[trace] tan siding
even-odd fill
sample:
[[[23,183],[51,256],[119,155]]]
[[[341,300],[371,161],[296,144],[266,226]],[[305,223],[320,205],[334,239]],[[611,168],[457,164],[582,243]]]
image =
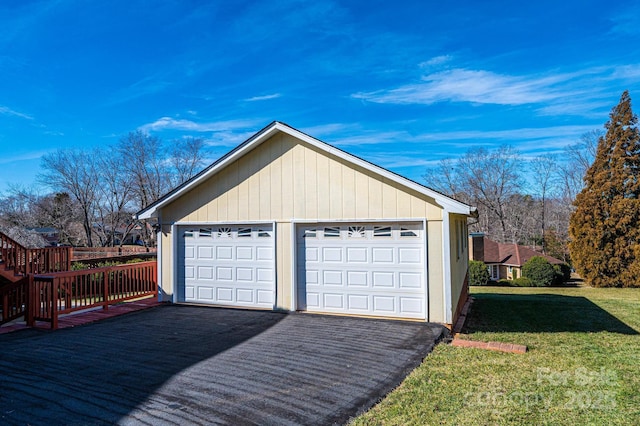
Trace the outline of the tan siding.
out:
[[[423,200],[417,199],[415,197],[411,197],[411,216],[418,217],[426,217],[426,208],[425,204]]]
[[[444,305],[443,282],[444,278],[443,267],[442,239],[443,225],[441,221],[430,221],[426,223],[428,228],[427,233],[428,241],[427,245],[428,257],[428,304],[429,308],[428,317],[428,321],[437,322],[444,322]]]
[[[451,286],[452,308],[454,311],[458,304],[459,299],[463,289],[468,267],[468,245],[465,246],[464,241],[467,237],[463,234],[464,228],[463,224],[467,221],[465,216],[452,214],[450,217],[450,236],[451,246],[450,248]]]
[[[382,203],[383,205],[382,192],[382,184],[380,180],[369,179],[369,186],[368,217],[379,218],[384,218]]]
[[[356,211],[356,200],[357,196],[355,179],[356,173],[353,169],[343,167],[343,171],[342,200],[342,218],[357,218]]]
[[[317,155],[315,151],[305,148],[304,173],[306,196],[304,200],[306,205],[305,214],[306,212],[305,218],[319,218],[318,207],[319,202],[318,187],[317,162],[316,164]]]
[[[355,182],[356,180],[355,193],[356,217],[360,218],[369,217],[369,210],[368,208],[370,200],[366,197],[359,196],[362,194],[369,194],[369,179],[366,174],[360,173],[356,173]]]
[[[279,222],[277,225],[277,240],[276,244],[278,249],[278,253],[283,255],[277,256],[277,266],[276,275],[279,277],[281,285],[276,290],[277,307],[281,309],[292,309],[291,294],[292,278],[291,274],[292,268],[292,258],[291,243],[293,228],[293,224],[286,222]]]
[[[268,170],[264,170],[264,174],[269,174],[269,182],[271,186],[271,200],[269,208],[270,210],[270,217],[275,218],[281,216],[282,211],[281,211],[283,195],[282,180],[282,171],[280,153],[280,144],[272,144],[269,151],[270,163]]]
[[[289,308],[291,304],[291,237],[293,230],[292,220],[357,220],[368,221],[400,218],[405,219],[428,220],[428,247],[429,319],[436,322],[443,318],[442,283],[442,208],[431,199],[343,160],[307,145],[288,135],[278,134],[231,164],[163,209],[161,213],[164,223],[191,221],[210,222],[277,221],[277,302],[280,307]],[[171,239],[169,234],[163,240],[163,251],[171,253]],[[167,254],[163,254],[164,270],[173,268]],[[163,282],[173,276],[163,272]]]
[[[162,276],[161,274],[162,282],[161,284],[162,288],[162,301],[172,301],[174,291],[173,286],[173,275],[174,271],[172,251],[172,247],[171,230],[170,226],[162,225],[162,232],[161,242],[162,246]]]
[[[260,160],[260,170],[259,174],[260,188],[259,200],[260,208],[259,216],[260,220],[269,220],[272,216],[271,208],[273,199],[272,194],[280,192],[280,188],[271,185],[271,174],[269,169],[264,167],[270,164],[271,156],[267,149],[265,149],[265,145],[260,147],[261,150],[259,156]]]
[[[411,198],[412,198],[409,194],[404,192],[398,191],[397,194],[397,201],[396,199],[397,207],[397,216],[404,218],[412,216],[411,211]]]
[[[330,181],[329,158],[321,155],[317,155],[316,160],[317,170],[316,174],[318,178],[318,214],[319,218],[330,218]]]
[[[281,156],[282,180],[282,200],[280,208],[280,215],[277,219],[288,217],[293,217],[294,203],[293,182],[298,177],[294,173],[294,159],[292,149],[295,145],[292,144],[291,141],[283,140],[280,145],[282,153]]]
[[[329,211],[329,217],[337,217],[344,218],[343,213],[342,198],[344,189],[342,183],[342,170],[343,168],[341,164],[335,161],[331,161],[329,165],[330,186],[329,189],[330,192],[329,197],[330,210]]]
[[[294,203],[293,214],[294,217],[306,217],[306,203],[305,201],[307,196],[306,191],[307,186],[306,183],[306,173],[300,169],[300,165],[304,165],[305,151],[302,146],[299,145],[294,148],[292,153],[293,157],[294,172],[295,178],[292,178],[293,190],[290,195]]]
[[[397,207],[398,197],[397,195],[398,191],[393,187],[387,184],[383,185],[382,200],[383,217],[397,217]]]
[[[217,217],[223,221],[228,220],[229,217],[228,212],[228,191],[220,194],[216,201]],[[228,173],[228,169],[225,169],[224,171],[218,174],[218,184],[222,187],[228,187],[229,178],[227,180]],[[206,220],[206,217],[201,216],[197,219],[201,221]]]
[[[237,219],[239,215],[239,185],[237,185],[238,179],[238,163],[234,162],[225,170],[226,174],[226,178],[227,184],[231,187],[227,193],[227,214],[229,218],[233,218]]]
[[[261,192],[260,185],[260,176],[257,172],[259,163],[259,159],[258,155],[248,156],[250,170],[253,172],[249,177],[249,213],[250,217],[257,221],[260,217],[260,196]]]

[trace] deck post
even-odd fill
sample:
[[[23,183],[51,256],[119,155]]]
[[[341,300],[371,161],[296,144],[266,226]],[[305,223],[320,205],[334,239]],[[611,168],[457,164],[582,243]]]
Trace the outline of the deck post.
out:
[[[58,306],[59,284],[59,278],[54,278],[51,286],[52,292],[50,300],[52,304],[51,309],[51,330],[58,330]]]
[[[72,263],[73,251],[73,247],[70,247],[66,248],[66,257],[67,255],[66,264],[67,264],[66,271],[71,271],[72,269]]]
[[[106,269],[103,273],[103,302],[104,300],[103,310],[108,310],[109,302],[109,289],[110,273],[111,269]]]
[[[40,303],[39,302],[39,298],[35,297],[34,274],[29,274],[26,292],[26,305],[25,319],[27,326],[32,327],[34,326],[35,322],[34,320],[36,307],[36,302]]]

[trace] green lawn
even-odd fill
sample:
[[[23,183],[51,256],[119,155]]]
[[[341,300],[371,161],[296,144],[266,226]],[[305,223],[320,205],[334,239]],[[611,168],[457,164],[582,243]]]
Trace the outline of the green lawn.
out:
[[[525,354],[512,354],[475,349],[453,347],[441,343],[401,385],[378,405],[354,421],[354,425],[398,425],[415,424],[440,425],[543,424],[604,425],[640,425],[640,289],[548,288],[524,288],[489,287],[471,289],[475,302],[466,325],[467,339],[525,344],[530,350]]]

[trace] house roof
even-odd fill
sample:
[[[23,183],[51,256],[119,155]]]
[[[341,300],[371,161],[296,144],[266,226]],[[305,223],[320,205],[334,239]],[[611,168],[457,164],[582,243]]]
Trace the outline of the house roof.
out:
[[[552,264],[562,264],[564,262],[551,256],[546,255],[524,246],[512,243],[506,244],[493,241],[486,237],[483,237],[484,251],[484,263],[497,263],[512,266],[522,267],[528,260],[535,256],[542,256]]]
[[[168,193],[155,202],[135,214],[138,219],[146,219],[158,216],[158,210],[177,199],[182,195],[217,173],[230,164],[279,132],[285,133],[313,146],[322,151],[340,158],[350,163],[364,168],[376,174],[393,181],[407,188],[432,198],[448,212],[477,217],[477,209],[409,179],[346,152],[310,136],[282,122],[274,121],[203,170],[192,178]]]

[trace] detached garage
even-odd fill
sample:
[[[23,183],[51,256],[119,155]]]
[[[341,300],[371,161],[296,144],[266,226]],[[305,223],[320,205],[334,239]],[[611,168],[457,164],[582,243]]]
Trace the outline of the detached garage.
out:
[[[340,150],[279,122],[275,121],[197,175],[138,214],[139,219],[158,218],[160,298],[166,301],[233,307],[282,310],[409,319],[452,324],[467,296],[467,217],[476,215],[476,209]]]

